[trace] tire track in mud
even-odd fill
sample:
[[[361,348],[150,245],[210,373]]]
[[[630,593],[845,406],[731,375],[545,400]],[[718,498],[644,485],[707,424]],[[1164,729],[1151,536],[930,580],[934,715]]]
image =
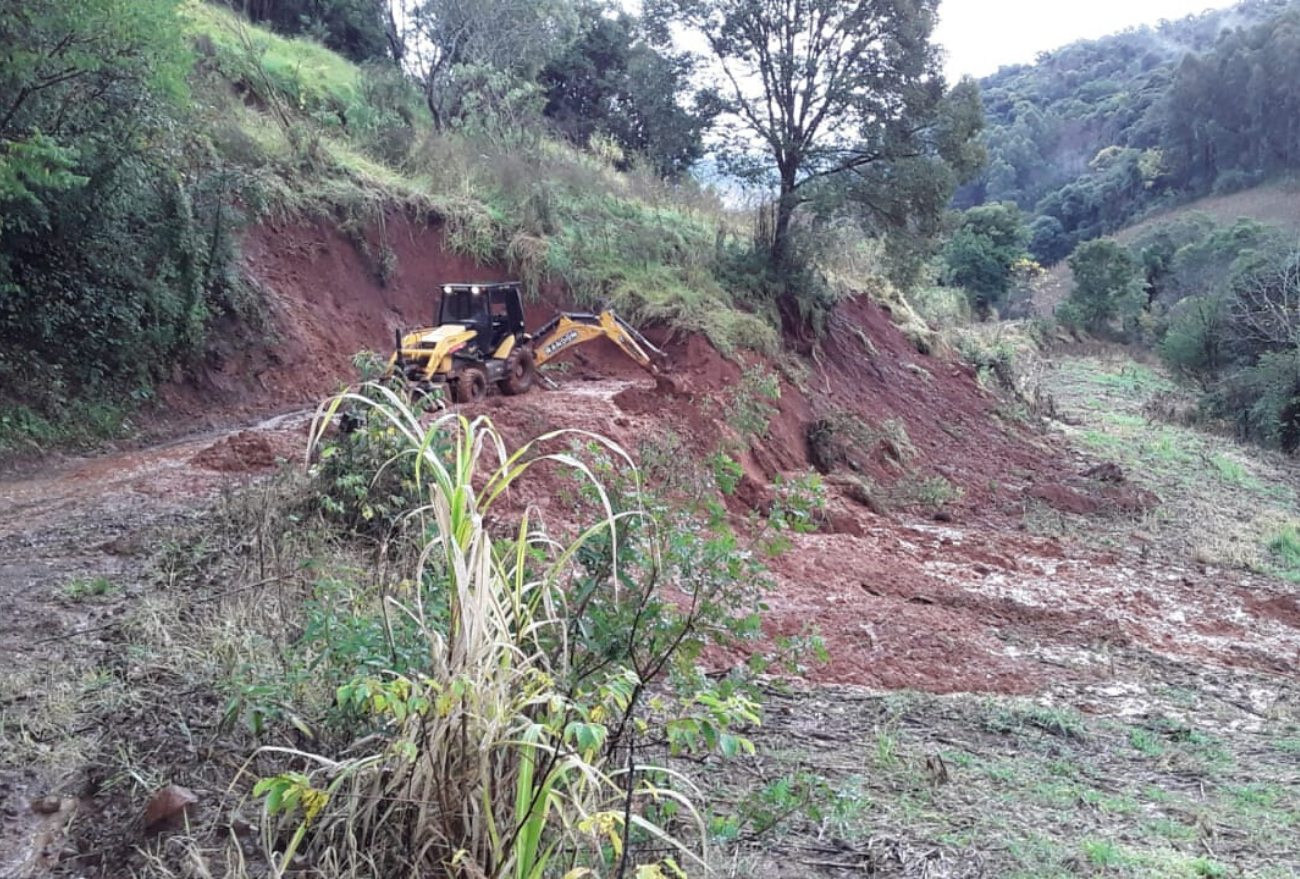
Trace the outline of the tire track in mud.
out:
[[[239,462],[240,450],[279,451],[286,457],[300,457],[310,413],[298,412],[274,416],[244,428],[202,434],[138,450],[122,451],[28,468],[24,473],[0,477],[0,664],[10,669],[0,696],[0,712],[19,714],[24,720],[8,718],[0,745],[13,745],[0,752],[0,876],[40,875],[56,863],[65,829],[76,811],[76,797],[49,796],[61,781],[22,756],[55,751],[63,744],[24,722],[56,709],[53,702],[66,698],[43,672],[63,671],[74,680],[95,668],[109,646],[104,641],[146,587],[159,536],[193,518],[222,488],[276,466],[263,455]],[[69,593],[70,584],[101,584],[107,595],[83,598]],[[213,451],[230,453],[204,462]]]

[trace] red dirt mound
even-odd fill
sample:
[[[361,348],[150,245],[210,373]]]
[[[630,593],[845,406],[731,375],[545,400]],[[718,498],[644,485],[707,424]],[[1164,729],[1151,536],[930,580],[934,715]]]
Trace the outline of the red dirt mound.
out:
[[[509,274],[448,251],[440,231],[395,214],[386,220],[382,234],[373,231],[365,249],[374,254],[390,250],[396,260],[386,278],[384,269],[333,226],[324,222],[296,222],[252,228],[241,244],[244,274],[266,302],[265,332],[244,326],[233,316],[219,322],[198,368],[177,375],[159,391],[168,408],[192,420],[220,423],[295,406],[312,405],[356,376],[350,359],[361,350],[389,351],[394,329],[430,322],[434,305],[434,286],[441,282],[467,280],[506,280]]]
[[[266,434],[243,431],[224,438],[194,455],[189,461],[196,466],[219,472],[232,473],[270,470],[277,465],[276,454]]]

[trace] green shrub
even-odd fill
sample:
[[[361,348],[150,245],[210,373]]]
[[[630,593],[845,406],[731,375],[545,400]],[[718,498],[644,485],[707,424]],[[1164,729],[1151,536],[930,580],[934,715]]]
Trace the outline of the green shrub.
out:
[[[1177,303],[1171,311],[1166,321],[1167,327],[1158,347],[1161,358],[1174,372],[1194,379],[1203,384],[1208,383],[1229,361],[1229,316],[1225,299],[1219,295],[1189,297]]]
[[[1012,201],[998,204],[987,204],[972,208],[962,215],[961,224],[944,247],[943,258],[947,283],[965,290],[973,311],[983,319],[1001,306],[1013,282],[1013,266],[1027,256],[1026,246],[1030,237],[1018,209]]]
[[[723,403],[723,408],[727,423],[740,435],[742,441],[747,442],[753,438],[761,439],[766,438],[771,418],[780,411],[773,404],[780,399],[780,384],[777,374],[759,366],[752,366],[743,371],[740,382],[731,389]]]
[[[960,289],[938,286],[923,286],[910,293],[909,300],[918,313],[929,323],[937,327],[954,327],[969,324],[972,316],[969,300]]]
[[[1109,238],[1082,243],[1070,256],[1069,263],[1075,285],[1068,298],[1071,307],[1064,313],[1058,309],[1057,319],[1068,326],[1076,324],[1092,333],[1107,334],[1117,332],[1131,334],[1136,328],[1137,317],[1144,307],[1140,267],[1127,249]]]
[[[1284,577],[1293,581],[1300,581],[1300,534],[1295,527],[1288,527],[1276,535],[1268,544],[1268,548],[1277,561],[1278,567]]]

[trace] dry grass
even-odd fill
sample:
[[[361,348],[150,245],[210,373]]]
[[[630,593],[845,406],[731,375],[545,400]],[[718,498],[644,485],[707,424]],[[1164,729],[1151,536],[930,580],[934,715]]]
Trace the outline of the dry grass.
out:
[[[1292,828],[1300,821],[1300,784],[1288,769],[1298,730],[1294,684],[1229,673],[1209,677],[1190,667],[1121,653],[1113,658],[1107,678],[1080,687],[1075,681],[1036,701],[974,696],[935,697],[916,693],[874,694],[849,689],[771,697],[771,720],[760,736],[761,756],[742,771],[718,771],[713,782],[723,804],[713,824],[729,843],[715,865],[719,875],[782,877],[1058,877],[1096,875],[1170,879],[1239,875],[1279,878],[1290,876]],[[1105,691],[1119,681],[1139,682],[1143,710],[1127,717],[1088,715],[1068,707]],[[1264,702],[1251,698],[1263,686],[1270,695]]]
[[[1212,216],[1219,224],[1227,226],[1244,217],[1275,226],[1289,232],[1300,234],[1300,201],[1297,181],[1271,183],[1228,195],[1209,196],[1171,210],[1155,214],[1110,236],[1123,244],[1128,244],[1153,227],[1192,212],[1201,212]],[[1059,303],[1065,299],[1073,288],[1073,281],[1068,266],[1062,261],[1050,269],[1042,287],[1035,296],[1035,305],[1041,314],[1051,314]]]
[[[1152,215],[1116,234],[1115,238],[1126,245],[1154,226],[1174,219],[1183,214],[1194,212],[1207,213],[1223,225],[1230,225],[1240,218],[1245,217],[1300,234],[1300,181],[1289,181],[1271,183],[1227,195],[1209,196],[1171,210]]]

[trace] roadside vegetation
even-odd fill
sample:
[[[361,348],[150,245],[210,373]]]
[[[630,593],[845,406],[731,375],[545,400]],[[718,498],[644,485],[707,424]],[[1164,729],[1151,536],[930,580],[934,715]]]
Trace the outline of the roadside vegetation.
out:
[[[763,563],[789,549],[781,535],[816,526],[819,487],[790,485],[767,519],[728,524],[722,501],[736,487],[728,453],[692,465],[668,436],[625,451],[590,435],[561,432],[511,447],[488,421],[448,416],[428,424],[376,391],[364,430],[322,438],[318,461],[229,493],[209,511],[157,534],[148,587],[95,575],[69,580],[59,600],[103,608],[132,597],[127,612],[108,617],[104,652],[90,668],[35,667],[7,683],[0,736],[12,753],[69,771],[72,785],[90,785],[110,821],[77,823],[64,859],[120,858],[141,876],[256,875],[268,868],[313,864],[330,876],[412,868],[419,857],[454,861],[465,875],[548,864],[538,875],[615,875],[626,857],[628,875],[705,875],[699,857],[724,875],[837,876],[849,871],[1063,877],[1101,873],[1132,877],[1285,876],[1300,797],[1291,768],[1300,740],[1297,694],[1288,679],[1197,667],[1098,640],[1061,659],[1082,674],[1027,698],[803,689],[795,675],[819,662],[816,637],[764,645],[755,642],[766,593]],[[1119,359],[1067,358],[1044,382],[1083,450],[1112,461],[1165,501],[1152,516],[1054,517],[1027,507],[1026,529],[1118,549],[1138,535],[1153,548],[1226,570],[1242,566],[1285,575],[1296,563],[1289,463],[1144,413],[1175,388],[1155,370]],[[143,846],[134,812],[173,781],[202,792],[187,818]],[[762,434],[771,415],[771,375],[754,370],[726,405],[738,435]],[[721,647],[751,656],[724,674],[703,676],[695,667],[703,652]],[[1029,367],[1023,339],[1007,331],[987,344],[1019,370]],[[539,519],[522,499],[537,489],[563,501]],[[907,434],[883,423],[875,433],[907,459]],[[52,696],[36,704],[16,697],[35,689]]]
[[[247,13],[286,33],[269,31],[224,4],[155,0],[143,6],[96,0],[83,16],[58,0],[41,0],[13,18],[12,42],[33,47],[0,63],[0,82],[14,99],[2,110],[0,203],[7,212],[0,267],[3,396],[0,448],[17,449],[129,431],[131,408],[154,399],[156,386],[201,357],[209,329],[219,320],[267,334],[260,293],[240,275],[237,241],[252,224],[319,218],[347,232],[384,281],[395,268],[384,221],[395,212],[442,229],[448,246],[484,264],[509,266],[530,288],[559,283],[579,302],[608,301],[632,319],[704,334],[724,353],[777,351],[782,332],[816,336],[840,296],[907,278],[930,245],[951,190],[978,166],[982,154],[970,141],[979,124],[973,89],[916,89],[918,78],[936,74],[928,13],[897,24],[908,32],[871,97],[846,90],[824,94],[825,70],[795,85],[829,108],[886,124],[915,121],[914,138],[856,170],[872,132],[807,131],[808,154],[780,175],[792,189],[759,211],[730,211],[688,174],[703,154],[703,133],[723,111],[738,113],[752,96],[690,85],[695,60],[672,49],[664,34],[699,11],[661,3],[642,19],[594,3],[411,3],[402,16],[388,17],[383,3],[247,4]],[[709,158],[762,182],[784,159],[730,147]],[[864,24],[826,5],[827,47],[862,39]],[[81,431],[72,412],[89,400],[113,410],[96,431]],[[907,190],[873,179],[890,167],[906,172]],[[861,181],[854,199],[833,197],[848,174]],[[776,14],[720,4],[707,15]]]
[[[192,868],[229,877],[289,871],[306,862],[332,876],[438,871],[467,876],[697,876],[716,854],[711,793],[697,784],[698,767],[753,755],[767,676],[796,672],[821,652],[816,635],[756,643],[768,579],[762,564],[789,548],[781,534],[811,529],[820,487],[812,480],[788,486],[770,515],[734,529],[725,514],[727,459],[692,464],[669,437],[635,450],[645,469],[635,467],[628,452],[595,435],[561,429],[512,448],[488,419],[447,415],[430,422],[379,387],[345,402],[368,409],[368,424],[356,433],[318,437],[318,462],[307,474],[294,467],[229,495],[189,526],[168,527],[143,589],[113,627],[115,642],[95,668],[64,682],[65,701],[26,702],[28,688],[52,689],[59,664],[27,669],[5,686],[0,738],[8,751],[61,773],[84,773],[110,814],[123,814],[173,781],[203,788],[204,806],[163,845],[139,850],[138,824],[127,820],[74,827],[64,864],[87,864],[100,857],[145,875],[171,876]],[[83,605],[122,599],[121,587],[103,576],[72,579],[61,591],[62,600]],[[749,656],[726,675],[706,676],[697,667],[703,651],[721,647]],[[562,499],[545,520],[521,499],[541,490]],[[197,735],[209,743],[202,767],[190,764],[186,743]]]

